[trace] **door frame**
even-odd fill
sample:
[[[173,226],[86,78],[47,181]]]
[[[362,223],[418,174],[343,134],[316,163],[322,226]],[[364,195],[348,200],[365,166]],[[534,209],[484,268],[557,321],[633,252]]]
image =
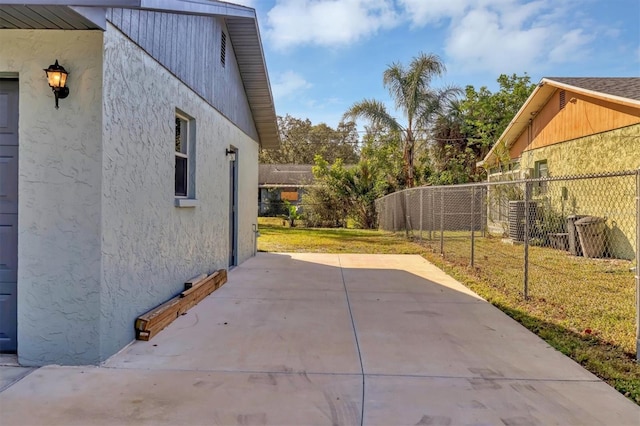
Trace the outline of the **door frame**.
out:
[[[239,159],[238,154],[238,148],[232,145],[230,145],[228,149],[229,154],[234,155],[229,161],[229,245],[229,253],[228,265],[230,270],[238,264],[238,212],[239,208],[238,203],[238,168],[239,170],[238,163]]]
[[[11,81],[16,83],[17,87],[17,93],[16,93],[18,109],[18,113],[16,117],[16,143],[15,147],[16,155],[15,157],[16,161],[16,180],[19,179],[19,158],[20,154],[19,121],[20,88],[19,73],[10,72],[0,72],[0,81]],[[15,350],[12,348],[7,351],[2,351],[1,353],[17,353],[19,348],[18,333],[18,278],[17,274],[19,266],[18,250],[19,242],[16,238],[15,252],[16,258],[16,273],[15,282],[14,299],[16,304],[15,309],[15,316],[14,320],[15,330]],[[16,225],[19,223],[19,206],[16,204]],[[19,185],[16,191],[16,203],[18,203],[19,199]],[[8,146],[13,147],[13,145],[5,145]],[[15,231],[17,235],[17,229]]]

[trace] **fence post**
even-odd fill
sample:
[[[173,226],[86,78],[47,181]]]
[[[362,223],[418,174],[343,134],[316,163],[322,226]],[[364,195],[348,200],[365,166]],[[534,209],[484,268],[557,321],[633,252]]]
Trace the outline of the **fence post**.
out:
[[[444,228],[444,189],[442,188],[440,189],[441,199],[440,220],[440,254],[443,255],[444,253],[444,238],[443,234]]]
[[[636,360],[640,363],[640,168],[636,172],[636,187],[635,191],[636,199],[636,237],[635,258],[636,264],[635,273],[636,295]]]
[[[524,203],[524,218],[525,222],[524,227],[524,269],[523,292],[525,300],[529,300],[529,282],[528,278],[529,260],[529,239],[530,229],[529,212],[530,204],[529,206],[530,192],[530,182],[526,180],[525,184]]]
[[[471,206],[471,243],[470,266],[474,268],[474,261],[475,239],[475,187],[476,186],[472,187]]]
[[[425,192],[421,189],[419,189],[420,197],[419,196],[420,208],[420,235],[419,240],[422,245],[423,222],[423,192]]]
[[[432,241],[433,239],[433,230],[435,226],[435,222],[434,195],[435,191],[432,187],[429,191],[430,197],[430,208],[431,218],[429,228],[429,240]]]
[[[480,220],[481,218],[482,236],[483,238],[486,237],[488,220],[488,190],[488,186],[483,186],[481,192],[481,213]]]
[[[410,208],[408,200],[409,191],[405,189],[406,190],[403,190],[404,199],[405,213],[405,235],[408,240],[409,238],[410,216],[410,213],[409,208]]]

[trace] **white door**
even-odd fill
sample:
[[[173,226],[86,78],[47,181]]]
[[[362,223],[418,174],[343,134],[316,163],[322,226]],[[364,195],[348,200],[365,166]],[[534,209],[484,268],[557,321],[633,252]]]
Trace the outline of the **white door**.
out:
[[[17,266],[18,262],[17,249],[18,240],[17,235],[18,213],[18,80],[0,80],[0,352],[15,352],[17,348]]]

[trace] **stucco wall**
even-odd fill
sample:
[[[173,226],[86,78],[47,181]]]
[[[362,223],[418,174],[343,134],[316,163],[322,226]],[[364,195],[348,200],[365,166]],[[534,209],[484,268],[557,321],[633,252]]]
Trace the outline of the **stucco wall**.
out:
[[[635,176],[620,177],[554,182],[550,182],[548,190],[541,199],[557,213],[591,215],[607,218],[608,242],[611,255],[618,258],[634,258],[635,244]],[[536,161],[546,160],[549,173],[551,177],[590,174],[640,169],[640,124],[627,127],[523,152],[521,158],[521,170],[533,169]]]
[[[18,346],[19,362],[25,365],[39,365],[48,363],[81,364],[94,363],[99,360],[98,331],[101,248],[100,234],[101,212],[101,154],[102,31],[0,30],[0,72],[16,72],[19,77],[19,153]],[[60,109],[54,109],[54,98],[42,71],[56,59],[69,71],[68,85],[70,89],[69,97],[60,101]]]
[[[102,204],[103,250],[101,309],[101,358],[104,359],[134,339],[133,323],[137,316],[179,292],[185,280],[200,273],[227,267],[229,240],[229,162],[224,150],[233,144],[238,150],[239,172],[239,206],[238,255],[240,263],[253,254],[253,236],[252,227],[257,215],[258,145],[119,31],[109,24],[105,33],[104,70],[103,195]],[[174,206],[174,123],[176,108],[194,118],[196,123],[196,195],[200,205],[194,208],[178,208]]]
[[[533,168],[536,161],[547,160],[549,175],[554,176],[560,176],[580,174],[590,174],[617,171],[636,169],[640,167],[640,124],[618,129],[547,146],[542,148],[529,150],[522,153],[520,163],[520,169]]]

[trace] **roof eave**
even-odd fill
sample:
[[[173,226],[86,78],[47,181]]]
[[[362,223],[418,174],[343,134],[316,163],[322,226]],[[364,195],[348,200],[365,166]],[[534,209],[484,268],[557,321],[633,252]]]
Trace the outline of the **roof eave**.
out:
[[[75,0],[68,1],[57,0],[0,0],[0,5],[39,6],[58,6],[68,8],[95,24],[95,28],[106,29],[106,8],[140,9],[171,13],[218,16],[226,20],[230,38],[235,50],[238,66],[258,135],[258,142],[262,148],[269,149],[279,148],[280,142],[276,113],[255,9],[234,4],[217,1],[183,0]],[[250,42],[234,43],[234,31],[238,39],[248,36]]]
[[[482,161],[478,162],[478,166],[483,166],[493,160],[495,156],[495,152],[500,143],[504,143],[509,150],[513,144],[526,128],[535,115],[544,107],[555,90],[553,87],[548,85],[543,78],[519,110],[493,146]]]
[[[587,89],[577,86],[571,85],[547,78],[543,78],[541,81],[552,85],[559,89],[567,90],[589,96],[593,98],[617,103],[622,105],[636,108],[640,107],[640,100],[632,99],[614,95]]]

